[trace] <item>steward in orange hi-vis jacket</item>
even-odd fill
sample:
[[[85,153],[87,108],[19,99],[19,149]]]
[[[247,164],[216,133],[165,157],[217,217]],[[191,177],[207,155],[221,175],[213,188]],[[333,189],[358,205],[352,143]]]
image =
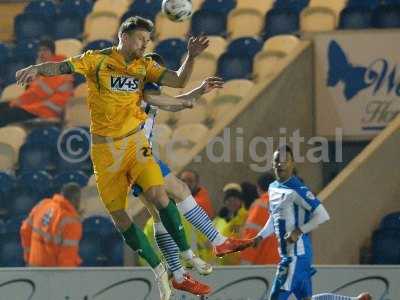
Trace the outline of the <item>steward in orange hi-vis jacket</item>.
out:
[[[76,209],[79,205],[81,195],[79,186],[73,182],[65,185],[62,189],[61,194],[55,194],[52,198],[44,199],[33,208],[29,216],[23,223],[20,230],[22,245],[24,252],[24,258],[27,266],[38,267],[72,267],[79,266],[81,262],[79,255],[79,244],[82,234],[82,226]]]

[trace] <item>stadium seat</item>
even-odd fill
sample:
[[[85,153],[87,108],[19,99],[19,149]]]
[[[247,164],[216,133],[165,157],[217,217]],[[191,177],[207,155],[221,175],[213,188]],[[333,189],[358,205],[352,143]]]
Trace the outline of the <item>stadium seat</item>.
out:
[[[25,186],[37,192],[40,198],[49,197],[52,195],[53,191],[52,176],[45,171],[27,171],[20,174],[17,178],[17,184],[21,186]]]
[[[68,127],[79,127],[83,126],[88,127],[90,126],[90,114],[87,102],[86,103],[86,98],[74,98],[73,100],[68,102],[65,108],[64,119],[64,121]]]
[[[315,32],[330,31],[335,30],[337,23],[337,16],[335,11],[330,8],[326,7],[308,7],[302,11],[300,19],[300,26],[302,31],[307,32]]]
[[[40,194],[36,188],[31,188],[26,185],[22,184],[18,184],[12,194],[10,206],[10,213],[16,216],[20,216],[29,214],[31,210],[42,198]]]
[[[54,126],[49,126],[51,127],[37,128],[33,129],[28,135],[26,139],[26,143],[31,144],[43,144],[47,146],[56,146],[57,141],[61,133],[60,129]]]
[[[103,246],[103,242],[100,235],[96,233],[86,233],[83,237],[80,242],[79,247],[79,254],[82,260],[81,266],[92,267],[99,266],[103,266],[107,265],[107,259],[104,253]]]
[[[261,1],[247,0],[238,0],[236,5],[236,9],[253,9],[258,11],[262,14],[265,15],[267,11],[271,9],[273,5],[274,1],[275,0],[265,0]]]
[[[2,102],[4,101],[8,101],[13,100],[19,97],[25,90],[25,88],[15,83],[13,84],[7,85],[3,90],[0,98]]]
[[[86,83],[83,83],[79,85],[74,89],[74,99],[86,99],[88,95],[88,88]]]
[[[271,9],[266,15],[264,28],[262,32],[262,36],[265,40],[271,37],[276,35],[287,34],[293,34],[299,31],[299,15],[295,11],[287,9]]]
[[[319,0],[310,0],[309,7],[327,7],[335,11],[336,15],[339,15],[340,13],[346,5],[346,0],[335,0],[331,1]]]
[[[129,3],[127,0],[99,0],[94,3],[92,10],[92,12],[109,12],[114,13],[120,17],[128,9]]]
[[[280,68],[286,57],[285,53],[280,52],[268,51],[262,51],[258,53],[254,59],[254,70],[255,78],[257,82],[270,78],[279,72]]]
[[[179,68],[182,59],[187,50],[187,46],[185,41],[181,39],[168,39],[160,42],[155,48],[155,52],[162,56],[165,61],[167,67],[171,69],[177,70]]]
[[[202,9],[214,12],[221,13],[225,15],[227,15],[231,10],[235,8],[236,4],[235,0],[205,0],[202,5],[201,8]]]
[[[59,7],[61,12],[68,13],[73,13],[78,14],[82,17],[84,17],[91,11],[92,7],[92,1],[90,0],[63,0],[60,5]]]
[[[192,5],[193,11],[196,11],[200,9],[204,1],[205,0],[192,0]]]
[[[205,53],[200,54],[196,59],[194,64],[193,71],[190,78],[191,81],[196,81],[205,79],[207,77],[212,76],[215,74],[217,66],[217,57],[209,53],[205,52]]]
[[[234,40],[228,45],[227,50],[226,52],[233,53],[231,54],[253,57],[260,51],[263,46],[263,45],[262,41],[256,38],[250,37],[243,37]]]
[[[374,27],[383,29],[384,28],[400,28],[400,5],[381,5],[373,11],[372,19],[373,25]]]
[[[0,43],[0,64],[2,64],[3,65],[8,59],[10,55],[10,50],[7,45],[1,42]]]
[[[5,221],[4,226],[6,232],[12,234],[19,234],[22,223],[27,217],[29,215],[22,215],[18,216],[12,216]]]
[[[384,0],[383,3],[383,4],[388,5],[400,5],[400,0]]]
[[[12,234],[6,233],[1,235],[0,236],[0,265],[3,267],[24,267],[25,265],[23,258],[23,248],[22,250],[19,234]]]
[[[1,143],[0,144],[0,170],[7,171],[14,169],[16,161],[17,161],[17,154],[12,146],[7,144]]]
[[[367,7],[347,7],[341,11],[340,15],[339,24],[339,28],[344,29],[364,29],[372,27],[372,11]]]
[[[274,4],[274,8],[283,9],[290,9],[296,12],[296,13],[300,13],[303,9],[309,5],[310,0],[276,0]]]
[[[66,57],[70,57],[75,56],[80,54],[83,47],[82,42],[76,39],[70,38],[66,38],[68,39],[60,39],[55,41],[56,47],[56,53],[59,54],[65,55]]]
[[[374,9],[379,6],[380,2],[380,0],[348,0],[347,5],[347,7],[366,7],[370,9]]]
[[[83,187],[87,185],[89,178],[81,171],[70,171],[72,172],[67,172],[61,173],[56,176],[53,181],[54,188],[58,191],[62,188],[62,186],[68,183],[75,183],[79,185],[83,188]]]
[[[7,144],[13,147],[14,151],[17,153],[24,142],[27,134],[26,133],[24,129],[18,126],[8,126],[0,128],[0,143],[3,144]]]
[[[42,0],[40,1],[30,1],[28,5],[25,7],[24,12],[27,13],[37,14],[43,17],[49,18],[53,18],[55,16],[56,12],[56,7],[53,1],[49,0]]]
[[[201,9],[195,12],[194,13],[191,20],[191,34],[194,36],[204,35],[211,36],[226,36],[227,32],[227,16],[221,13],[215,12],[210,11]]]
[[[4,75],[3,80],[6,85],[8,85],[16,82],[15,75],[16,71],[18,71],[18,70],[26,67],[35,62],[31,60],[26,60],[13,56],[14,57],[10,57],[10,58],[2,69],[4,68]]]
[[[156,123],[156,124],[153,130],[153,139],[155,142],[157,144],[162,147],[164,147],[169,142],[172,135],[172,131],[170,127],[168,125],[160,123]]]
[[[94,215],[89,217],[88,217],[83,220],[83,234],[92,233],[96,233],[104,237],[117,233],[117,231],[114,225],[114,224],[110,218],[102,215]]]
[[[228,19],[228,34],[231,39],[235,39],[240,37],[253,36],[258,36],[263,28],[264,22],[264,15],[257,10],[253,9],[235,9],[230,12]]]
[[[245,56],[236,55],[229,53],[224,53],[219,59],[217,69],[217,75],[221,77],[225,80],[240,79],[250,79],[252,75],[252,67],[253,63],[252,58]]]
[[[82,74],[76,73],[74,74],[73,75],[73,81],[74,87],[75,87],[81,84],[86,82],[86,78]]]
[[[400,231],[400,212],[395,212],[387,215],[382,219],[379,227],[381,228],[379,229],[391,229]]]
[[[62,12],[57,15],[53,25],[53,35],[54,39],[66,39],[68,38],[73,39],[82,38],[84,20],[79,14],[73,13],[64,13]]]
[[[101,215],[107,217],[108,213],[98,193],[97,188],[96,186],[87,186],[82,189],[82,193],[80,205],[80,210],[82,213],[82,217],[86,218],[95,215]]]
[[[133,11],[134,15],[139,15],[150,19],[154,21],[157,14],[161,9],[161,0],[136,0],[129,6],[129,11]]]
[[[107,239],[102,241],[104,242],[105,255],[107,258],[107,265],[110,266],[123,266],[124,264],[124,242],[120,234],[114,234],[114,235],[107,237]]]
[[[208,53],[216,57],[218,57],[223,53],[225,52],[227,44],[227,40],[222,37],[216,36],[210,36],[208,38],[210,42],[208,47],[206,48],[204,52],[207,53]]]
[[[207,110],[206,103],[205,101],[200,101],[198,100],[195,106],[191,109],[180,111],[176,113],[177,122],[176,126],[181,126],[187,124],[200,123],[204,123],[206,120],[208,116]]]
[[[84,28],[84,33],[87,42],[104,39],[111,41],[115,39],[119,25],[119,16],[114,13],[108,12],[91,12],[86,18]]]
[[[94,40],[85,45],[85,46],[82,51],[82,52],[86,52],[88,50],[99,50],[111,47],[113,46],[113,43],[109,40]]]
[[[18,40],[18,41],[13,51],[13,55],[18,58],[23,60],[30,61],[35,61],[37,56],[37,45],[38,45],[37,41],[27,40]]]
[[[155,23],[156,33],[157,39],[160,40],[164,40],[174,38],[184,38],[188,34],[190,26],[190,22],[171,22],[165,15],[161,13],[157,15]]]
[[[49,170],[47,171],[53,170],[55,166],[54,157],[54,149],[45,144],[25,144],[20,148],[18,162],[18,167],[20,171],[41,170]]]
[[[12,193],[16,186],[16,180],[14,176],[10,174],[3,171],[1,171],[0,174],[0,209],[3,210],[8,208],[10,203],[12,200]]]
[[[204,125],[199,123],[195,124],[186,124],[176,128],[173,132],[172,136],[172,140],[179,141],[177,140],[185,141],[185,140],[195,144],[201,140],[208,132],[208,128]]]
[[[161,110],[161,111],[158,112],[157,117],[157,123],[170,124],[172,120],[173,121],[175,117],[174,118],[174,113],[169,112]]]
[[[280,53],[284,55],[288,55],[299,45],[300,41],[296,36],[292,35],[281,35],[270,38],[264,44],[262,51],[267,51]]]
[[[372,264],[400,264],[400,231],[397,229],[380,229],[375,231],[372,238]]]
[[[14,28],[15,35],[17,40],[28,40],[39,39],[43,37],[50,36],[52,32],[51,31],[53,27],[52,21],[55,19],[49,19],[44,18],[37,14],[25,13],[19,15],[15,17]]]

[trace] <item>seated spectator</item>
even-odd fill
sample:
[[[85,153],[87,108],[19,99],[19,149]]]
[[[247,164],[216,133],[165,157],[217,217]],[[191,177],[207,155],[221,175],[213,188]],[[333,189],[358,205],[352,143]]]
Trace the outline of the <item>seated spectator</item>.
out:
[[[73,77],[69,75],[48,77],[40,76],[33,81],[29,85],[24,93],[14,100],[0,103],[0,128],[12,123],[17,122],[21,122],[38,118],[47,119],[61,118],[66,103],[73,94]],[[66,57],[55,54],[55,43],[51,40],[45,39],[40,41],[37,56],[37,63],[43,63],[49,61],[62,61]]]
[[[38,203],[32,210],[28,217],[23,223],[20,230],[22,246],[24,251],[24,259],[27,266],[40,267],[75,267],[80,265],[81,261],[79,254],[79,245],[82,235],[82,227],[77,210],[79,206],[81,195],[80,186],[74,183],[70,183],[63,186],[60,194],[56,194],[51,198],[45,199]]]
[[[268,220],[269,216],[269,208],[268,210],[269,202],[268,189],[270,184],[275,180],[274,176],[270,171],[260,176],[257,182],[257,190],[260,197],[250,206],[248,216],[242,233],[242,237],[248,239],[254,238]],[[279,262],[278,243],[275,234],[263,240],[257,248],[249,248],[241,252],[241,264],[252,264],[257,265],[272,264],[276,264]]]

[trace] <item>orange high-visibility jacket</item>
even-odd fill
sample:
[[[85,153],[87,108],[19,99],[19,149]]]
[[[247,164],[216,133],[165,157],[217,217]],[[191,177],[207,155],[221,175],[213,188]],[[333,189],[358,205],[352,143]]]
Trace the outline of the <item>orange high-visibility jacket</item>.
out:
[[[241,252],[241,264],[276,264],[280,261],[278,250],[278,242],[274,234],[273,235],[263,240],[257,248],[249,248]],[[256,236],[259,231],[263,228],[269,217],[269,212],[268,208],[269,200],[268,194],[265,193],[251,205],[246,222],[243,233],[244,238],[252,238]]]
[[[206,212],[210,219],[213,219],[215,215],[214,208],[213,208],[211,199],[208,192],[206,188],[202,187],[201,186],[194,197],[198,205]]]
[[[27,219],[23,223],[20,230],[22,246],[24,251],[24,258],[27,265],[38,267],[70,267],[79,266],[81,262],[79,255],[79,244],[82,234],[82,226],[77,211],[67,199],[60,195],[56,194],[52,198],[44,199],[34,207]]]
[[[19,107],[30,113],[31,113],[41,118],[59,118],[62,114],[64,108],[67,102],[73,93],[73,78],[70,74],[50,77],[40,76],[34,79],[25,92],[16,99],[11,102],[11,106]],[[54,56],[50,61],[61,61],[66,58],[62,56]]]

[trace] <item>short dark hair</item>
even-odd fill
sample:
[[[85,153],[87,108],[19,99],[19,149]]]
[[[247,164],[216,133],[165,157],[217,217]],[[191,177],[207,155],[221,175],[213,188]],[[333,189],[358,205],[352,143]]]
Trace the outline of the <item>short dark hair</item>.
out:
[[[268,191],[269,185],[276,180],[272,172],[268,171],[266,172],[260,176],[259,177],[257,181],[257,185],[259,188],[261,190],[265,192]]]
[[[135,30],[145,30],[151,33],[152,33],[154,29],[154,25],[152,21],[148,19],[138,16],[132,16],[134,17],[130,17],[123,22],[120,26],[119,30],[118,31],[118,36],[120,39],[123,33],[128,33]]]
[[[54,55],[55,53],[56,46],[54,41],[55,40],[53,40],[49,38],[44,38],[40,40],[38,44],[38,48],[41,47],[45,47],[49,49]]]
[[[162,66],[165,66],[165,61],[162,56],[156,53],[152,52],[153,53],[148,53],[143,56],[146,58],[150,58],[157,63]]]
[[[68,183],[64,185],[63,185],[61,189],[61,195],[62,195],[68,200],[72,203],[77,204],[78,204],[79,201],[81,196],[81,187],[76,183]]]
[[[275,152],[277,151],[280,152],[289,153],[292,159],[294,160],[293,152],[290,146],[286,144],[282,145],[280,145]]]
[[[200,178],[199,174],[195,171],[192,169],[186,169],[184,170],[180,173],[180,177],[183,173],[187,172],[192,173],[195,177],[196,181],[199,182]]]
[[[242,196],[244,205],[246,209],[250,208],[251,204],[258,198],[257,187],[253,184],[249,182],[242,182],[240,185],[242,189]]]

